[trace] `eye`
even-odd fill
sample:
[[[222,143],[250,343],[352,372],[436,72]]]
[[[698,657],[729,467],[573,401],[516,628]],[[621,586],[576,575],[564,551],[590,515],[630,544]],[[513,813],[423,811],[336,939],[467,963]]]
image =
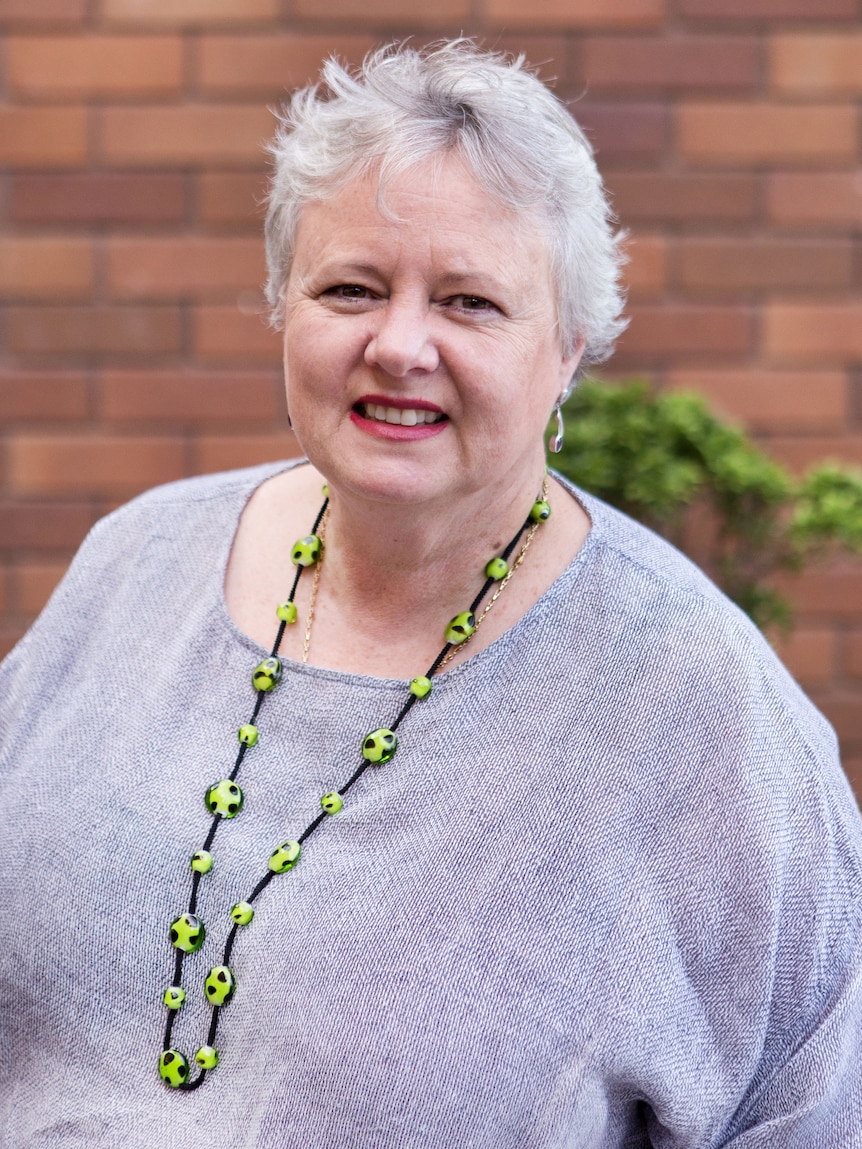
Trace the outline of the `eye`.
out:
[[[361,285],[355,284],[338,284],[325,290],[322,294],[329,297],[342,300],[361,300],[373,298],[373,293],[367,288]]]
[[[478,313],[485,312],[495,312],[499,311],[498,306],[486,298],[470,294],[461,294],[450,298],[448,302],[457,309],[462,311]]]

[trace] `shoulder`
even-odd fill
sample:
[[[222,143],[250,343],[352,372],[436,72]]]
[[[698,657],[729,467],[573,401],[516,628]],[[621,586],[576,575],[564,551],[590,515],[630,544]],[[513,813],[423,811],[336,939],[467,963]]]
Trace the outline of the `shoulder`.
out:
[[[96,634],[137,632],[168,616],[164,604],[170,600],[176,613],[190,610],[196,598],[215,598],[220,592],[224,568],[244,505],[263,482],[292,465],[286,461],[241,470],[186,479],[151,489],[104,517],[93,526],[39,619],[1,665],[6,682],[15,669],[38,662],[52,666],[61,647],[79,649],[93,642]]]
[[[836,802],[858,837],[858,812],[839,765],[837,741],[831,727],[782,664],[764,635],[699,568],[661,537],[585,492],[576,491],[593,524],[566,601],[568,636],[575,625],[583,630],[593,658],[593,678],[614,704],[606,710],[608,723],[637,723],[639,743],[649,742],[654,759],[671,760],[678,749],[692,762],[708,763],[711,774],[701,780],[708,786],[725,770],[724,784],[741,794],[755,779],[763,800],[771,787],[773,795],[820,791],[825,783],[829,803]]]
[[[291,466],[292,462],[276,462],[233,471],[204,475],[172,482],[150,489],[101,519],[92,530],[91,536],[109,536],[114,532],[151,519],[178,516],[209,515],[213,510],[241,508],[263,483]]]
[[[750,663],[754,672],[778,676],[785,687],[798,691],[761,630],[700,568],[662,537],[591,494],[571,488],[590,515],[592,526],[584,555],[584,578],[594,593],[601,592],[606,619],[613,619],[631,643],[659,643],[667,654],[712,665],[725,659]]]

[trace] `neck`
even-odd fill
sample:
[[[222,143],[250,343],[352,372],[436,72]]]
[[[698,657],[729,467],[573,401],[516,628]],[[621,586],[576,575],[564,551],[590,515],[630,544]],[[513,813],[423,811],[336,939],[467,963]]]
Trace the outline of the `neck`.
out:
[[[526,517],[541,488],[543,475],[540,468],[531,482],[508,490],[503,484],[494,492],[491,506],[486,491],[460,501],[456,507],[419,507],[375,502],[371,506],[331,488],[326,551],[327,584],[337,586],[346,600],[378,617],[381,613],[392,616],[424,609],[436,618],[466,594],[469,602],[480,583],[486,562],[504,548]]]

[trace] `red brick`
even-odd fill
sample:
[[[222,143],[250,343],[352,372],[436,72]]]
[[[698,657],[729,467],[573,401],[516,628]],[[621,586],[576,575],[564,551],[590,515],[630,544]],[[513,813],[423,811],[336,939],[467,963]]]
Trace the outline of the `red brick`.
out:
[[[770,173],[767,184],[767,207],[769,218],[778,224],[810,226],[843,230],[862,227],[862,171],[852,172],[806,173]]]
[[[180,350],[180,325],[177,310],[169,307],[18,307],[9,309],[7,321],[7,346],[14,352],[31,355],[104,354],[122,356],[176,352]]]
[[[653,299],[661,296],[666,286],[668,257],[666,240],[660,236],[635,234],[626,245],[627,263],[624,270],[624,278],[631,300]]]
[[[46,24],[57,25],[73,25],[83,23],[87,15],[87,0],[0,0],[0,23],[42,26]]]
[[[845,642],[844,651],[846,672],[852,677],[862,679],[862,630],[854,630],[845,635]]]
[[[104,20],[141,25],[168,25],[175,26],[198,25],[209,26],[222,24],[233,25],[267,21],[278,15],[278,0],[100,0],[100,12]]]
[[[575,72],[571,65],[570,39],[563,30],[532,34],[527,29],[511,33],[497,32],[479,40],[484,46],[513,56],[523,54],[541,80],[555,90],[566,83],[580,83],[580,72]]]
[[[74,167],[84,164],[87,154],[87,109],[76,107],[67,108],[53,107],[0,107],[0,164],[8,168],[46,168],[50,169]]]
[[[288,89],[306,85],[317,79],[321,63],[328,55],[336,55],[342,61],[358,63],[373,45],[373,38],[365,35],[317,35],[295,32],[281,35],[211,35],[202,37],[199,46],[199,86],[206,94],[229,93],[273,93],[279,97]]]
[[[575,117],[585,131],[597,153],[600,164],[605,160],[625,158],[641,160],[648,159],[657,160],[665,150],[668,134],[667,109],[661,104],[631,102],[617,103],[594,103],[584,100],[573,107]]]
[[[226,423],[235,426],[251,423],[270,423],[286,415],[282,393],[281,372],[249,371],[211,372],[182,370],[178,371],[122,371],[106,372],[100,381],[102,417],[112,422],[140,424],[144,422],[166,423],[172,426]]]
[[[738,369],[690,368],[677,367],[668,375],[668,387],[673,390],[693,390],[705,396],[714,410],[754,430],[824,432],[835,432],[842,429],[848,412],[848,382],[844,373],[839,371],[771,371],[753,368]]]
[[[107,279],[109,292],[118,299],[160,300],[193,296],[204,299],[234,299],[241,290],[256,291],[265,277],[262,239],[185,237],[169,238],[148,237],[140,239],[111,239],[107,246]]]
[[[806,686],[823,685],[831,681],[835,673],[836,650],[836,637],[834,631],[827,627],[797,627],[790,635],[779,638],[776,642],[776,650],[780,658],[799,682]]]
[[[841,19],[852,19],[858,15],[857,0],[776,0],[679,0],[679,11],[681,15],[697,19],[728,19],[747,22],[786,19],[821,21],[834,18]]]
[[[580,0],[575,4],[568,0],[540,0],[525,6],[521,0],[486,0],[485,11],[487,20],[493,24],[501,23],[517,28],[553,27],[579,29],[584,28],[646,28],[659,26],[665,14],[665,0]]]
[[[10,488],[17,493],[25,495],[89,494],[110,497],[126,497],[160,483],[182,477],[184,473],[185,444],[178,438],[132,436],[114,437],[93,434],[89,435],[22,435],[9,437],[8,446],[8,467]]]
[[[161,95],[178,93],[182,83],[182,44],[179,37],[157,36],[123,37],[92,35],[84,37],[10,37],[7,43],[7,73],[9,90],[17,96],[53,99],[63,96],[84,99],[108,95],[113,96]]]
[[[12,595],[19,614],[34,617],[41,611],[65,573],[68,566],[65,562],[29,561],[20,563],[11,568],[12,582]]]
[[[785,106],[760,103],[727,102],[719,104],[691,103],[680,105],[678,112],[679,148],[682,158],[695,163],[726,165],[742,164],[759,166],[774,163],[822,164],[837,161],[851,161],[856,157],[858,126],[856,109],[850,105],[805,105]]]
[[[846,33],[840,34],[798,34],[776,35],[769,41],[769,61],[772,86],[777,92],[795,95],[833,96],[862,93],[862,35]]]
[[[73,421],[85,419],[88,415],[88,378],[85,372],[72,372],[4,371],[0,376],[0,420],[5,422],[54,421]]]
[[[177,223],[184,219],[186,208],[186,178],[179,174],[78,172],[52,175],[31,174],[15,176],[11,182],[10,201],[10,218],[16,223],[61,223],[65,225],[87,223]]]
[[[280,364],[282,356],[282,339],[280,334],[267,326],[265,317],[261,314],[247,314],[235,307],[221,306],[204,306],[196,309],[193,324],[193,344],[196,354],[206,361],[237,360],[243,361],[248,359],[273,365]]]
[[[706,239],[692,238],[681,240],[679,248],[679,280],[683,288],[692,296],[719,292],[735,294],[746,291],[777,288],[844,289],[850,286],[853,276],[853,251],[850,242],[739,238]]]
[[[770,455],[784,464],[787,468],[795,473],[802,473],[822,462],[827,460],[849,465],[859,469],[862,465],[862,435],[844,434],[838,434],[830,436],[808,436],[786,437],[771,436],[763,442]]]
[[[703,357],[718,356],[725,358],[746,355],[751,351],[753,343],[753,323],[751,314],[746,308],[730,306],[703,306],[691,304],[665,304],[661,305],[638,305],[631,309],[631,325],[622,337],[615,358],[616,363],[634,364],[639,368],[643,363],[670,360],[682,355]]]
[[[754,37],[662,35],[657,36],[590,38],[582,45],[582,73],[589,90],[660,89],[666,91],[707,88],[711,90],[753,88],[759,82],[759,43]]]
[[[438,0],[434,5],[416,5],[405,11],[404,0],[364,0],[359,20],[364,27],[373,24],[403,24],[406,18],[412,28],[442,28],[455,24],[462,25],[471,18],[471,0]],[[317,21],[329,19],[357,23],[357,9],[355,0],[293,0],[292,11],[297,18]]]
[[[862,358],[862,302],[842,302],[833,304],[776,302],[766,306],[764,310],[764,341],[766,353],[774,359],[787,359],[824,364]]]
[[[9,501],[0,503],[0,551],[68,551],[78,547],[94,522],[95,516],[90,506],[82,502],[62,502],[41,500],[24,502]]]
[[[92,242],[83,239],[38,237],[34,238],[0,238],[0,298],[30,300],[71,299],[86,298],[92,290],[94,270]]]
[[[675,174],[651,171],[635,172],[604,172],[615,210],[624,222],[697,222],[702,221],[743,222],[754,218],[757,210],[757,187],[754,177],[747,175],[719,173],[706,175],[685,173]]]
[[[796,605],[802,623],[804,615],[808,619],[832,617],[859,621],[862,617],[862,559],[849,558],[826,565],[814,565],[796,576],[783,576],[775,581],[780,590],[789,596]]]
[[[195,473],[209,473],[235,469],[281,459],[297,457],[301,453],[292,432],[286,431],[280,434],[261,435],[201,436],[194,441],[193,468]]]
[[[264,106],[187,105],[182,107],[164,107],[106,108],[101,113],[101,154],[106,163],[118,167],[141,166],[191,167],[203,164],[221,164],[260,167],[264,162],[263,144],[273,135],[275,123],[273,116]]]
[[[199,177],[199,210],[202,223],[210,229],[252,230],[256,236],[260,237],[265,213],[262,203],[268,183],[263,172],[202,172]]]

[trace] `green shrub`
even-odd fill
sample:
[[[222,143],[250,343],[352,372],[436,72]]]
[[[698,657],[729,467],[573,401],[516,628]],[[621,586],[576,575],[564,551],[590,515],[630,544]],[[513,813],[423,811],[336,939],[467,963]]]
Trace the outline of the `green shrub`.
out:
[[[811,561],[842,550],[862,550],[862,474],[831,462],[818,465],[799,481],[763,453],[741,431],[717,418],[698,395],[678,392],[655,393],[639,380],[616,387],[585,379],[564,406],[566,433],[563,451],[551,461],[573,481],[661,533],[689,554],[760,626],[791,624],[790,604],[771,585],[771,577],[782,571],[797,571]]]

